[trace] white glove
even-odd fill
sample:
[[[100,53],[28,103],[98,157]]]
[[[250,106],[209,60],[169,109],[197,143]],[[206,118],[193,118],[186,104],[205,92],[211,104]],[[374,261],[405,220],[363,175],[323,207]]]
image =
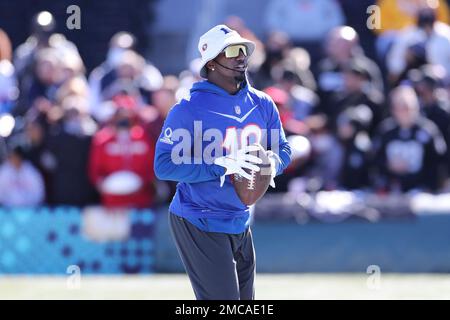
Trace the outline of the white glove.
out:
[[[246,153],[261,150],[257,145],[251,145],[240,149],[236,152],[225,156],[219,157],[214,160],[214,164],[224,167],[226,170],[225,174],[221,176],[220,181],[220,186],[222,187],[224,183],[226,175],[236,174],[236,173],[249,180],[251,180],[252,176],[243,169],[247,169],[259,172],[260,170],[259,166],[254,164],[261,164],[263,160],[253,155],[248,154]]]
[[[270,150],[268,151],[266,151],[266,153],[269,158],[271,166],[271,180],[269,185],[273,188],[275,188],[275,183],[274,179],[276,175],[276,162],[277,160],[280,161],[279,155],[275,153]]]

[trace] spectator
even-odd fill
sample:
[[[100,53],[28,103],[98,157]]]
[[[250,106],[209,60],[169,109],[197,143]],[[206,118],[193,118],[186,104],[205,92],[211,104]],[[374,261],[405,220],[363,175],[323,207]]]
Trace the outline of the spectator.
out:
[[[24,160],[24,152],[21,146],[16,146],[10,151],[6,162],[0,166],[0,204],[4,206],[18,206],[22,207],[27,206],[36,206],[42,203],[44,199],[44,186],[42,178],[37,170],[28,161]]]
[[[48,140],[49,136],[59,129],[59,123],[63,114],[60,106],[52,104],[48,99],[42,97],[38,97],[33,106],[23,117],[16,117],[16,129],[10,140],[17,141],[23,146],[26,159],[32,163],[39,171],[42,175],[45,183],[46,197],[46,203],[49,198],[48,193],[51,188],[50,182],[51,182],[49,170],[55,166],[53,157],[49,157],[45,150],[45,146]]]
[[[57,127],[49,133],[46,139],[43,152],[44,156],[52,161],[47,161],[47,165],[46,169],[49,175],[48,203],[56,205],[63,205],[84,206],[96,201],[96,193],[88,178],[88,168],[89,150],[92,136],[96,130],[96,124],[90,117],[87,112],[88,108],[87,105],[88,101],[85,97],[71,95],[63,99],[61,107],[62,115]]]
[[[379,92],[372,90],[369,84],[370,80],[370,76],[364,66],[359,64],[356,59],[343,69],[344,82],[344,86],[342,91],[334,93],[329,100],[329,109],[324,111],[328,118],[328,126],[331,131],[336,133],[337,124],[338,118],[342,112],[350,108],[361,109],[367,110],[367,112],[358,112],[366,115],[366,129],[368,133],[372,134],[374,129],[380,122],[384,116],[383,104],[383,97]]]
[[[312,72],[310,69],[311,67],[311,60],[310,56],[307,51],[302,48],[296,47],[287,51],[286,55],[282,62],[283,69],[281,70],[288,69],[296,74],[297,80],[298,84],[313,91],[317,91],[317,85]],[[276,79],[277,73],[274,74]]]
[[[153,168],[154,144],[145,133],[144,127],[140,124],[135,112],[136,102],[129,97],[120,96],[115,98],[118,108],[112,122],[95,134],[90,154],[89,171],[90,179],[101,195],[102,204],[110,208],[147,208],[153,204],[153,183],[154,177]]]
[[[145,61],[135,50],[136,44],[136,38],[131,34],[127,32],[118,32],[111,38],[106,61],[92,71],[89,77],[89,84],[91,91],[90,104],[94,110],[94,114],[97,106],[104,101],[112,97],[115,93],[110,93],[110,97],[103,91],[119,79],[128,78],[129,80],[136,81],[135,85],[137,89],[143,90],[144,103],[150,103],[151,97],[149,93],[159,88],[162,84],[163,79],[159,70],[150,63]]]
[[[113,69],[117,66],[122,56],[123,52],[127,50],[131,50],[135,47],[136,43],[135,37],[131,34],[127,32],[118,32],[111,38],[108,51],[106,60],[92,71],[89,77],[90,97],[90,105],[94,108],[99,105],[102,101],[101,92],[101,83],[106,76],[111,77]]]
[[[23,81],[20,93],[20,98],[17,107],[14,111],[16,115],[23,115],[31,108],[39,109],[43,111],[39,106],[42,99],[46,99],[51,105],[55,98],[55,94],[63,79],[63,76],[60,57],[57,50],[52,48],[47,48],[41,50],[36,54],[33,75],[26,79],[28,81]]]
[[[444,92],[440,88],[442,83],[435,66],[427,65],[411,74],[415,89],[419,99],[421,113],[428,119],[435,123],[446,141],[448,141],[450,133],[450,107],[449,102]]]
[[[283,59],[286,57],[289,51],[293,47],[288,37],[285,33],[281,32],[271,32],[268,36],[267,40],[265,44],[265,57],[263,62],[257,69],[249,70],[250,80],[255,88],[259,89],[268,87],[273,85],[275,81],[274,81],[272,73],[273,70],[278,67],[281,67]]]
[[[133,51],[127,49],[123,54],[120,60],[115,68],[109,76],[103,78],[100,84],[101,86],[101,100],[103,101],[112,99],[116,95],[126,92],[128,94],[133,94],[136,98],[140,99],[139,87],[143,69],[145,65],[145,62],[144,58]]]
[[[387,57],[387,65],[389,73],[389,78],[392,84],[397,82],[401,74],[408,68],[406,57],[408,49],[415,45],[422,45],[425,49],[426,62],[443,66],[446,70],[447,74],[450,74],[450,43],[450,27],[440,22],[436,21],[436,14],[434,10],[430,8],[424,8],[418,11],[416,25],[402,30],[398,37],[398,39],[393,45]]]
[[[369,134],[370,123],[367,115],[371,113],[370,109],[366,106],[361,105],[349,108],[340,114],[337,120],[337,136],[343,148],[343,159],[338,180],[338,186],[348,190],[368,188],[369,180],[369,168],[370,160],[371,140]]]
[[[78,56],[79,61],[81,59],[77,48],[73,43],[69,41],[61,34],[55,33],[56,29],[56,23],[52,14],[47,11],[42,11],[35,15],[32,21],[32,34],[27,40],[16,49],[14,56],[14,65],[16,69],[20,93],[25,96],[36,79],[36,69],[40,68],[39,65],[42,60],[46,59],[46,55],[51,51],[44,51],[44,54],[40,54],[39,61],[37,58],[41,50],[52,48],[56,53],[50,56],[53,64],[59,64],[62,57],[69,53]],[[29,99],[20,100],[18,110],[24,112],[30,107]]]
[[[382,106],[383,96],[370,85],[370,74],[364,66],[360,64],[360,60],[350,60],[349,64],[342,67],[342,74],[344,82],[342,90],[334,92],[329,98],[327,108],[323,110],[327,119],[327,131],[312,136],[319,141],[328,141],[329,150],[318,145],[312,140],[313,150],[317,149],[317,158],[320,168],[325,168],[328,173],[327,177],[332,178],[329,182],[333,188],[358,189],[367,186],[368,181],[367,172],[369,165],[368,160],[371,143],[370,135],[383,116],[383,110]]]
[[[450,146],[450,104],[445,92],[440,88],[442,83],[442,78],[439,74],[439,70],[438,66],[432,66],[428,65],[419,70],[415,70],[416,72],[412,73],[411,77],[413,81],[415,89],[419,98],[420,108],[422,115],[433,122],[439,129],[446,142],[447,146]],[[448,165],[447,174],[450,173],[450,148],[447,148],[447,163]]]
[[[272,97],[279,108],[281,120],[288,135],[292,134],[309,135],[311,128],[317,121],[313,120],[321,116],[318,112],[319,99],[313,91],[300,85],[301,82],[296,73],[288,69],[285,69],[278,84],[279,88],[267,88],[265,91]]]
[[[378,192],[403,192],[417,190],[432,192],[439,189],[439,168],[446,151],[446,144],[437,127],[430,121],[420,116],[418,99],[413,89],[405,86],[401,86],[392,91],[391,98],[392,118],[385,120],[381,125],[379,134],[376,138],[375,144],[376,188]]]
[[[330,96],[338,94],[343,91],[345,83],[343,71],[351,63],[356,62],[364,71],[369,77],[367,85],[369,91],[374,91],[383,92],[383,80],[378,66],[371,60],[365,56],[359,44],[359,37],[355,30],[348,26],[342,26],[334,29],[330,32],[326,41],[326,57],[319,62],[317,74],[318,74],[318,83],[319,95],[322,107],[325,110],[330,107]]]
[[[279,82],[280,87],[284,89],[289,95],[289,104],[294,114],[296,119],[304,121],[310,116],[317,113],[317,109],[319,105],[319,98],[314,91],[302,85],[303,81],[299,78],[297,73],[289,69],[285,69],[282,74],[281,78]]]
[[[405,67],[399,75],[390,77],[390,84],[393,88],[408,80],[408,75],[411,70],[418,69],[427,64],[426,43],[417,43],[408,47],[405,53],[405,58],[404,56],[405,63]]]
[[[319,114],[313,114],[314,111],[309,107],[311,114],[301,119],[301,111],[298,115],[298,120],[294,112],[289,104],[290,97],[288,92],[280,88],[274,87],[269,87],[264,90],[273,100],[279,110],[281,121],[287,135],[296,135],[300,134],[306,136],[308,144],[312,149],[308,153],[308,161],[305,165],[304,170],[299,170],[294,167],[290,169],[290,174],[298,175],[300,171],[310,178],[317,176],[320,184],[319,188],[332,189],[336,187],[338,174],[340,166],[341,153],[342,151],[337,142],[335,137],[324,130],[325,121],[323,116]],[[283,178],[279,178],[283,185],[283,188],[287,188],[288,182]],[[300,110],[305,107],[308,109],[306,99],[304,106],[297,106]]]

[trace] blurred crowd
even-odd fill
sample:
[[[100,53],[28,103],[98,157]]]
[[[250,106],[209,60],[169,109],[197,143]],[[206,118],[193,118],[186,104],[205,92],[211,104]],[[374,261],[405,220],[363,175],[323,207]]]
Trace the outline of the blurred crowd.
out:
[[[313,192],[321,190],[361,190],[381,194],[423,191],[435,193],[448,191],[450,184],[450,35],[448,2],[441,0],[380,0],[381,27],[372,31],[376,34],[376,59],[370,59],[362,48],[358,31],[346,24],[347,18],[336,0],[299,1],[295,0],[278,0],[269,2],[265,19],[271,31],[259,40],[239,17],[229,17],[224,23],[258,44],[247,69],[250,84],[271,96],[279,109],[281,120],[293,150],[293,161],[285,173],[276,180],[277,188],[271,192]],[[7,34],[0,30],[0,204],[5,206],[62,205],[84,206],[97,203],[112,208],[147,208],[169,200],[174,190],[174,184],[156,180],[153,171],[154,146],[167,113],[176,102],[188,96],[191,85],[199,79],[199,59],[193,60],[187,68],[178,75],[164,75],[135,50],[137,40],[131,33],[119,32],[111,38],[105,61],[88,74],[76,45],[55,31],[55,19],[49,12],[41,12],[34,17],[31,36],[13,51]]]

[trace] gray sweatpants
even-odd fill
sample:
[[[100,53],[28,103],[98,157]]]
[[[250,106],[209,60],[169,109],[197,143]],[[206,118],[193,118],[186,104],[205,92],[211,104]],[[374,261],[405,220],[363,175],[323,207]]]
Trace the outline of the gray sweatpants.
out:
[[[197,299],[202,300],[254,300],[255,258],[252,235],[250,229],[240,234],[232,234],[208,232],[202,231],[185,219],[169,212],[169,222],[174,240]]]

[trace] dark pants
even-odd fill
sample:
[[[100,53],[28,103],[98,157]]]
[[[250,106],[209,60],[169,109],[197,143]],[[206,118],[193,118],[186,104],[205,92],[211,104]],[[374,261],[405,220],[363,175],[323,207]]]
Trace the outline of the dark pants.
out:
[[[197,299],[202,300],[254,300],[255,258],[252,235],[250,229],[240,234],[232,234],[208,232],[202,231],[182,217],[169,213],[169,222],[174,240]]]

